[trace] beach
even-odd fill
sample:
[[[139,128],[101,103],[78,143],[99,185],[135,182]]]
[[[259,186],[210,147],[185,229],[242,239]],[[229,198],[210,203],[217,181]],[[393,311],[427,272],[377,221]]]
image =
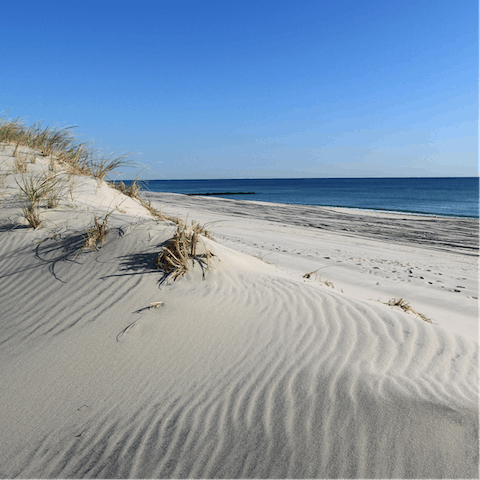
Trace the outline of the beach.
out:
[[[246,254],[256,256],[299,279],[305,274],[317,270],[317,279],[333,282],[335,287],[358,298],[386,301],[394,297],[407,299],[446,328],[478,340],[478,220],[462,218],[423,216],[349,209],[277,204],[180,195],[176,194],[143,192],[143,197],[162,207],[163,211],[208,224],[221,243]]]
[[[22,215],[22,178],[47,171],[49,160],[27,148],[22,149],[29,167],[23,175],[15,171],[14,147],[6,145],[0,155],[3,182],[0,191],[0,365],[0,433],[0,478],[478,478],[478,220],[278,204],[164,193],[139,192],[143,202],[126,196],[95,178],[64,175],[59,205],[41,209],[42,226],[33,230]],[[198,259],[190,259],[188,272],[174,279],[154,264],[178,228],[174,219],[201,224],[210,233],[199,237]],[[109,223],[104,245],[91,250],[84,246],[95,217]],[[166,217],[163,221],[144,205],[148,204]]]

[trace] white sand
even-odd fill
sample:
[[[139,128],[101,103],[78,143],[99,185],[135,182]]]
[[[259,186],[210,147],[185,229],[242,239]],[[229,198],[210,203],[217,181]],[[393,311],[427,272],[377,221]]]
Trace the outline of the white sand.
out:
[[[165,212],[194,220],[217,222],[211,228],[216,241],[204,240],[215,256],[213,268],[204,274],[198,263],[177,282],[164,281],[152,263],[175,229],[170,222],[154,222],[140,205],[89,178],[76,178],[73,197],[43,214],[44,226],[34,231],[24,227],[18,187],[10,174],[0,189],[0,433],[0,477],[72,477],[375,478],[478,478],[478,284],[478,221],[431,218],[418,238],[416,226],[426,219],[332,209],[315,209],[163,194],[157,196]],[[86,229],[95,213],[105,213],[119,206],[110,218],[106,245],[97,252],[80,252]],[[440,325],[433,325],[379,301],[401,296]],[[0,153],[0,167],[4,173],[12,169],[11,147]],[[40,157],[28,172],[40,172],[45,165]],[[162,307],[150,309],[150,303],[163,301]],[[302,275],[317,269],[319,277]],[[333,281],[335,288],[324,286],[323,280]]]

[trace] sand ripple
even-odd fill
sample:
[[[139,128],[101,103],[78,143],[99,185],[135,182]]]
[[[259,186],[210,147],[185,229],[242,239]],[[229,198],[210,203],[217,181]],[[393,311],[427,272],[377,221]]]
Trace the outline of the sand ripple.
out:
[[[0,250],[2,302],[2,363],[11,388],[0,394],[4,408],[3,428],[16,432],[9,447],[0,452],[1,477],[126,477],[323,478],[476,477],[478,469],[477,343],[432,326],[381,304],[356,300],[313,284],[301,284],[269,269],[258,271],[255,261],[224,250],[222,260],[203,282],[198,269],[189,277],[159,290],[157,273],[145,266],[142,276],[131,269],[125,259],[141,245],[147,255],[157,244],[133,233],[118,241],[114,240],[100,253],[73,260],[65,244],[18,245],[11,256],[15,235],[6,238]],[[22,399],[20,386],[33,381],[40,368],[43,372],[43,387]],[[153,300],[165,301],[159,311],[141,310]],[[117,341],[117,333],[139,317],[141,321]],[[23,378],[14,377],[21,365]]]

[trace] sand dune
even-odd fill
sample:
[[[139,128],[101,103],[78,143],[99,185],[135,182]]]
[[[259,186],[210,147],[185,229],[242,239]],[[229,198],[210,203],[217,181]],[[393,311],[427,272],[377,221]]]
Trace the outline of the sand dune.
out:
[[[44,226],[36,231],[24,227],[18,211],[20,200],[11,181],[0,200],[0,287],[1,295],[0,364],[0,433],[0,476],[30,478],[251,478],[478,478],[478,341],[443,325],[434,325],[363,295],[361,288],[350,294],[303,275],[305,263],[294,264],[295,246],[290,240],[296,231],[301,253],[321,248],[317,236],[297,233],[295,225],[256,219],[251,230],[241,235],[244,224],[235,224],[243,203],[235,204],[236,214],[217,209],[225,224],[212,227],[218,241],[202,240],[215,255],[211,269],[206,272],[197,263],[178,281],[166,281],[152,263],[175,229],[172,223],[154,221],[141,206],[86,178],[78,180],[75,205],[62,204],[55,210],[43,212]],[[95,252],[81,251],[86,227],[94,212],[112,211],[106,245]],[[258,243],[274,234],[288,251],[271,265],[240,250],[251,248],[255,230]],[[172,201],[164,209],[199,220],[216,212]],[[471,269],[465,272],[470,293],[474,292],[475,255],[468,255]],[[453,268],[467,268],[458,258],[466,255],[447,251]],[[422,245],[424,253],[439,261],[446,252]],[[461,311],[464,300],[449,300],[450,308]],[[366,266],[365,252],[357,245],[358,255]],[[338,241],[339,259],[348,256]],[[393,244],[383,235],[383,249]],[[356,249],[350,238],[345,248]],[[152,302],[164,302],[157,308],[150,308]],[[410,248],[408,238],[401,245]]]

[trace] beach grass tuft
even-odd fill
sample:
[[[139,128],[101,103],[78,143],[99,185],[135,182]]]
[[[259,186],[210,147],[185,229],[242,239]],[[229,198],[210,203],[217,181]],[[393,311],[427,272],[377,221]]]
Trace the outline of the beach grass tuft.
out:
[[[55,207],[58,203],[59,197],[59,181],[58,177],[50,173],[51,174],[36,176],[26,176],[22,174],[21,182],[16,182],[26,201],[26,205],[22,207],[22,211],[23,215],[31,227],[35,229],[41,225],[40,212],[40,204],[45,199],[47,200],[46,207],[51,208]]]
[[[134,179],[132,183],[127,187],[124,182],[108,182],[109,186],[117,190],[125,195],[130,197],[134,199],[141,200],[138,194],[141,188],[141,183],[138,179]]]
[[[105,156],[97,156],[96,160],[90,162],[90,169],[93,176],[99,180],[104,180],[106,176],[110,173],[114,172],[117,168],[129,165],[128,154],[124,154],[116,157],[113,153]]]
[[[36,229],[40,227],[41,225],[40,213],[38,207],[33,205],[22,206],[22,213],[31,228]]]
[[[147,209],[154,219],[162,221],[168,220],[178,225],[181,221],[181,220],[175,217],[167,216],[163,214],[160,210],[154,207],[153,206],[150,201],[145,201],[139,197],[138,198],[138,199],[143,207]]]
[[[150,201],[145,201],[139,196],[139,192],[142,187],[142,182],[136,178],[132,182],[127,188],[126,184],[123,182],[108,182],[108,185],[113,188],[125,195],[129,197],[138,201],[143,207],[147,209],[152,216],[157,220],[163,221],[167,220],[171,221],[177,225],[181,221],[177,218],[164,215],[161,211],[153,206]]]
[[[430,319],[421,313],[412,308],[408,302],[403,298],[393,298],[386,302],[381,302],[387,305],[401,308],[404,312],[410,313],[416,316],[426,322],[434,324],[433,320]]]
[[[99,247],[98,246],[101,242],[101,246],[104,247],[105,245],[107,231],[107,223],[110,216],[113,212],[108,212],[105,216],[101,222],[98,216],[94,214],[94,221],[92,226],[86,230],[85,242],[81,250],[83,251],[88,249],[90,250],[97,251]]]
[[[14,165],[13,172],[16,173],[21,173],[19,174],[27,173],[28,168],[25,159],[21,158],[17,155],[14,160]]]
[[[188,271],[191,261],[196,260],[208,269],[210,266],[210,260],[213,255],[207,248],[204,248],[204,253],[198,253],[197,248],[201,236],[211,238],[209,231],[203,226],[198,223],[193,223],[189,228],[185,222],[178,220],[177,227],[175,234],[170,240],[159,255],[155,263],[157,268],[172,276],[174,280],[183,275]]]

